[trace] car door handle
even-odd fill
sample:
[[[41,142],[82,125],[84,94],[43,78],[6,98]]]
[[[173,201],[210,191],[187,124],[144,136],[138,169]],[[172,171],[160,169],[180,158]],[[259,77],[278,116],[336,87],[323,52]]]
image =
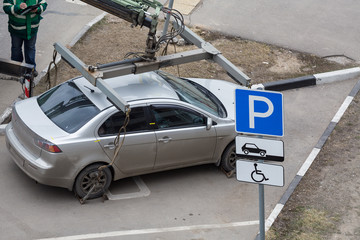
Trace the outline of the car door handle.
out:
[[[115,148],[115,147],[114,143],[110,143],[106,145],[104,145],[104,148],[107,148],[111,150]]]
[[[173,139],[172,138],[166,137],[163,138],[158,140],[160,142],[168,143],[169,142]]]

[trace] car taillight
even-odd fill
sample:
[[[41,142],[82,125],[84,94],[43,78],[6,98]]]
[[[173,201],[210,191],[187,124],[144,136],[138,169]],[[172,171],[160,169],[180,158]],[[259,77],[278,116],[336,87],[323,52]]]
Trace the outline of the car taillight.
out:
[[[46,151],[54,153],[58,153],[62,152],[60,148],[56,145],[46,140],[42,139],[36,139],[34,143],[42,149]]]

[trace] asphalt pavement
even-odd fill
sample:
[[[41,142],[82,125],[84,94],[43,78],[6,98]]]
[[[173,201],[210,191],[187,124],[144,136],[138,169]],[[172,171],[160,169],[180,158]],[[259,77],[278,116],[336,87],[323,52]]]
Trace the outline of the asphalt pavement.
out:
[[[360,38],[359,24],[360,20],[360,2],[353,0],[344,0],[340,1],[334,0],[317,1],[309,0],[295,1],[279,0],[275,1],[261,0],[229,0],[225,1],[209,0],[203,0],[194,10],[188,20],[191,24],[203,26],[207,28],[232,35],[239,36],[246,39],[254,40],[313,54],[323,57],[343,55],[360,62],[360,50],[359,46]]]

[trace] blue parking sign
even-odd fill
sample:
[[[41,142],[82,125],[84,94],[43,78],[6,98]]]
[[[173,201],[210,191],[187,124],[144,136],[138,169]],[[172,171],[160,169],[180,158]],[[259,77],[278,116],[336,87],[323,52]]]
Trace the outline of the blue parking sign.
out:
[[[235,89],[235,111],[236,131],[242,133],[246,133],[262,135],[277,136],[284,136],[283,96],[282,93],[276,92],[245,89]]]

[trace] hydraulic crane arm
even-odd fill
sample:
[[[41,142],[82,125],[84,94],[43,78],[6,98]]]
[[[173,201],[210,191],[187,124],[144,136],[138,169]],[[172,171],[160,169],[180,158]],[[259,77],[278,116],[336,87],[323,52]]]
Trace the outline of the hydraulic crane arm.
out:
[[[176,10],[164,8],[159,2],[153,0],[80,0],[101,9],[136,25],[145,26],[150,29],[146,45],[146,55],[139,58],[135,58],[113,63],[91,66],[85,64],[66,48],[60,44],[56,43],[54,45],[57,52],[71,65],[79,70],[86,79],[101,90],[115,106],[125,112],[129,109],[129,104],[107,85],[103,79],[130,74],[136,74],[156,70],[165,67],[198,61],[205,59],[213,61],[223,67],[230,76],[241,85],[250,86],[250,78],[242,72],[222,55],[215,47],[202,39],[184,25],[182,15],[180,18],[175,14]],[[155,54],[159,47],[160,42],[170,40],[177,35],[183,37],[186,41],[195,45],[198,49],[155,58]],[[163,35],[157,42],[155,36],[160,10],[171,14],[175,19],[173,26],[176,32],[169,35]],[[155,13],[151,14],[147,12],[150,7],[155,9]]]
[[[157,24],[157,19],[161,9],[163,8],[162,4],[154,0],[153,1],[149,0],[142,0],[144,1],[136,0],[80,0],[97,8],[101,9],[112,14],[121,18],[137,26],[137,25],[144,26],[149,28],[153,31],[156,31],[156,29],[152,29],[154,24],[158,25]],[[151,14],[147,12],[150,7],[155,9],[155,13]]]
[[[163,7],[161,3],[155,0],[80,0],[105,11],[123,19],[129,22],[134,26],[144,26],[149,28],[148,39],[147,38],[145,53],[144,58],[151,59],[155,57],[157,46],[156,36],[155,36],[157,28],[158,22],[158,17]],[[154,9],[155,13],[148,13],[149,8]]]

